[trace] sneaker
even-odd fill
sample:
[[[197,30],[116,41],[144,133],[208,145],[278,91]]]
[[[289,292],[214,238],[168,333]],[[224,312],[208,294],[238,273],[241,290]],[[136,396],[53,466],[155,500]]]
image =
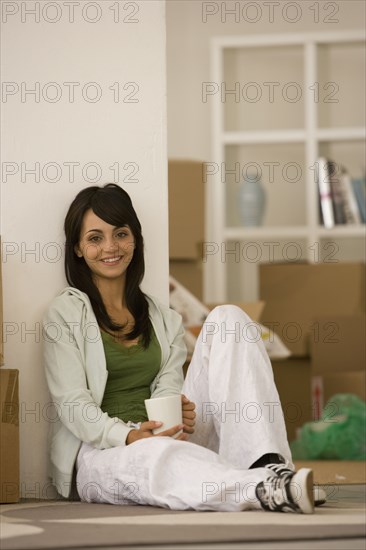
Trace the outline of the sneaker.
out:
[[[295,473],[294,471],[289,468],[283,463],[280,464],[276,463],[271,464],[266,464],[265,468],[269,469],[276,473],[279,476],[283,475],[287,475]],[[325,490],[318,485],[314,485],[313,489],[314,505],[316,507],[326,503],[326,494]]]
[[[318,485],[314,485],[313,489],[314,497],[314,504],[315,506],[319,506],[325,503],[326,503],[326,491]]]
[[[285,475],[294,474],[295,472],[283,463],[275,463],[271,464],[266,464],[264,467],[271,470],[276,473],[277,476]]]
[[[313,476],[312,470],[304,468],[295,473],[291,470],[286,474],[270,476],[267,480],[258,484],[255,491],[258,499],[263,509],[267,511],[290,512],[309,514],[314,513]]]

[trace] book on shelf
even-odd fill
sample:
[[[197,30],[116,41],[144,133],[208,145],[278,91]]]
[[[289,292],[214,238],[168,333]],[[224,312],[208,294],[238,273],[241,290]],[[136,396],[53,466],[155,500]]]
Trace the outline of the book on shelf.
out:
[[[315,172],[319,195],[322,218],[323,225],[327,228],[331,228],[335,225],[335,221],[334,217],[332,200],[331,193],[330,181],[328,169],[328,161],[324,157],[320,157],[316,164],[316,170]]]
[[[342,178],[339,166],[335,163],[331,161],[327,161],[326,166],[329,180],[330,188],[330,193],[332,202],[334,221],[337,225],[346,223],[345,208],[344,210],[345,200],[345,195],[343,187]]]
[[[361,221],[362,223],[366,223],[366,178],[360,179],[352,179],[351,182],[354,194],[357,204],[360,215]]]
[[[341,176],[342,191],[344,199],[344,211],[347,224],[359,224],[363,222],[361,212],[353,186],[352,180],[349,173],[345,170],[343,170]]]
[[[346,224],[356,225],[366,222],[366,206],[365,179],[352,179],[348,171],[342,166],[321,156],[316,163],[316,177],[318,188],[320,218],[320,223],[329,229],[335,225]]]

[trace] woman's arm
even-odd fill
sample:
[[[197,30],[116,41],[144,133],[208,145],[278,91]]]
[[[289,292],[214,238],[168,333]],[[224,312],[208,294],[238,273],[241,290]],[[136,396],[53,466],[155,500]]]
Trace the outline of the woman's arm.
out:
[[[165,340],[166,352],[166,356],[165,361],[152,386],[151,391],[151,398],[173,395],[181,392],[184,380],[183,371],[183,365],[187,356],[187,351],[184,339],[184,328],[181,321],[181,316],[173,310],[165,306],[159,305],[160,313],[162,317],[162,321],[154,327],[157,332],[158,339],[161,343]]]
[[[184,329],[181,317],[178,313],[171,309],[160,305],[160,310],[163,317],[163,329],[169,347],[168,358],[160,374],[158,375],[156,385],[152,393],[151,398],[160,397],[177,393],[181,393],[184,381],[183,370],[183,365],[187,355],[186,345],[184,339]],[[186,396],[182,395],[182,410],[183,416],[184,432],[190,434],[194,433],[195,417],[195,404],[189,400]]]
[[[60,420],[75,437],[99,449],[108,448],[125,444],[126,438],[131,429],[118,418],[113,418],[101,410],[92,391],[91,387],[102,386],[102,397],[108,372],[100,363],[101,351],[100,347],[103,343],[90,341],[84,337],[82,328],[84,316],[82,309],[82,302],[70,299],[70,303],[66,314],[61,302],[56,299],[49,309],[43,320],[44,348],[44,357],[46,377],[50,394]],[[86,357],[93,362],[92,375],[96,379],[88,381],[88,375],[86,365]]]

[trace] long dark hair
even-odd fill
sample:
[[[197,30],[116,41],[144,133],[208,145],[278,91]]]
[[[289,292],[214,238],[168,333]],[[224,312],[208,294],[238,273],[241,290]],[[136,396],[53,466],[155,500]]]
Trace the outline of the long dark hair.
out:
[[[108,224],[118,227],[128,225],[131,230],[135,240],[135,247],[133,257],[126,271],[125,299],[127,308],[131,313],[135,320],[134,328],[126,335],[126,339],[131,340],[141,335],[142,343],[145,348],[149,345],[151,334],[151,323],[149,318],[148,303],[146,297],[139,287],[145,273],[144,246],[140,223],[132,204],[130,196],[118,184],[109,183],[102,187],[96,186],[88,187],[79,192],[71,204],[67,213],[64,224],[64,229],[66,237],[65,260],[65,273],[69,285],[83,291],[88,295],[99,325],[108,332],[121,330],[124,326],[114,323],[108,314],[100,293],[93,281],[91,271],[83,257],[78,257],[75,252],[75,247],[79,242],[83,217],[87,210],[91,209],[94,213]]]

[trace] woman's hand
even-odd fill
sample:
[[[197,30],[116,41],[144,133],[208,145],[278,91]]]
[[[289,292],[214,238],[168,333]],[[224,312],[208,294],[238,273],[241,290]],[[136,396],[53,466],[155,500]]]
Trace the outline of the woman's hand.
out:
[[[182,408],[183,422],[184,426],[183,431],[185,433],[192,434],[194,433],[195,419],[196,415],[195,410],[195,403],[191,402],[186,396],[182,394]]]
[[[184,394],[181,395],[182,401],[182,408],[183,424],[175,426],[158,434],[153,434],[152,430],[161,426],[163,422],[149,421],[143,422],[138,430],[134,429],[129,432],[126,439],[126,446],[140,439],[151,437],[164,436],[172,437],[178,432],[183,429],[183,433],[175,438],[177,440],[187,440],[188,436],[185,434],[193,434],[194,430],[196,413],[195,412],[195,403],[191,402]]]
[[[140,439],[151,437],[166,436],[171,437],[181,430],[185,428],[183,424],[175,426],[158,434],[153,434],[152,430],[157,428],[161,426],[163,422],[150,421],[146,421],[141,424],[140,429],[134,429],[129,432],[126,439],[126,446]],[[183,431],[180,435],[175,438],[177,440],[187,440],[187,436]]]

